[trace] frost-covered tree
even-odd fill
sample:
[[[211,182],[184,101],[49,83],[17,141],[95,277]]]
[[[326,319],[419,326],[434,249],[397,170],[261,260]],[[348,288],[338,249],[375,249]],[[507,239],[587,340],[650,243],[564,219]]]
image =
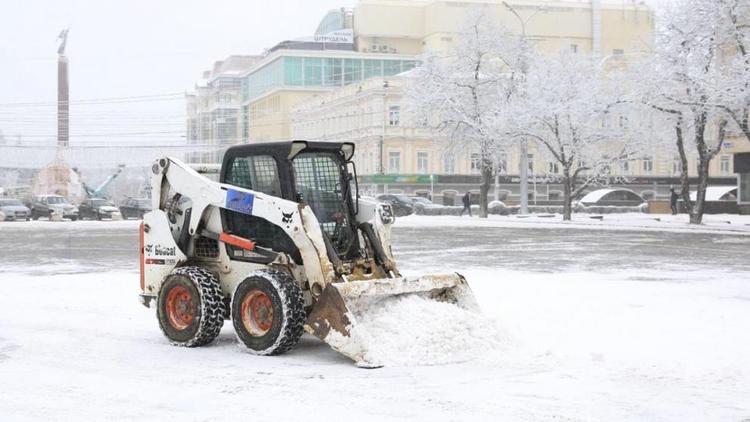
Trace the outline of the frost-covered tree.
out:
[[[744,136],[750,143],[750,0],[700,0],[697,5],[699,13],[705,17],[702,27],[704,31],[715,34],[716,42],[721,47],[716,57],[717,65],[720,69],[720,77],[714,81],[714,88],[718,94],[715,100],[716,105],[729,116],[731,122],[737,126]]]
[[[454,151],[479,151],[479,167],[481,176],[480,191],[480,217],[487,217],[488,194],[493,174],[495,152],[502,148],[506,140],[501,137],[496,114],[514,93],[522,74],[523,55],[527,53],[519,39],[500,30],[487,8],[479,7],[468,12],[466,21],[460,33],[458,42],[448,54],[427,54],[422,57],[422,65],[414,71],[414,76],[405,91],[406,111],[413,115],[414,119],[430,126],[448,141],[447,149]]]
[[[558,177],[563,186],[563,220],[571,220],[572,201],[590,186],[609,183],[613,168],[618,168],[621,163],[643,156],[645,137],[634,130],[635,126],[629,123],[634,111],[620,92],[623,88],[618,79],[604,73],[600,61],[590,56],[565,52],[554,55],[538,56],[532,61],[522,91],[499,117],[509,123],[508,127],[509,135],[525,138],[537,144],[540,150],[559,171]]]
[[[673,126],[674,142],[681,165],[681,196],[689,211],[691,224],[700,224],[703,217],[710,162],[720,152],[731,116],[730,109],[738,110],[737,124],[746,122],[747,107],[740,104],[738,109],[739,87],[728,83],[730,76],[732,49],[728,44],[730,31],[718,24],[722,19],[717,10],[717,4],[729,4],[735,0],[677,0],[663,10],[657,34],[656,52],[651,63],[640,73],[643,79],[640,85],[643,89],[645,103],[662,113],[665,122]],[[692,150],[698,155],[696,197],[694,203],[690,198],[690,186],[688,176],[688,154]]]

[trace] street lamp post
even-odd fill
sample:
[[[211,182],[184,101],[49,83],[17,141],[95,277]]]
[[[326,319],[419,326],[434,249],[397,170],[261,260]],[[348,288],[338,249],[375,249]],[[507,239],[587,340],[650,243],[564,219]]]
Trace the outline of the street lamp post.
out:
[[[528,147],[526,139],[522,139],[519,164],[520,188],[520,214],[528,214]],[[521,27],[521,36],[525,45],[526,40],[526,23],[538,13],[545,11],[545,7],[539,7],[530,15],[524,20],[517,11],[509,4],[505,1],[501,2],[517,19]],[[524,75],[527,71],[527,64],[524,59],[521,64],[521,70]]]
[[[521,146],[519,170],[520,180],[520,207],[521,205],[520,214],[528,214],[528,171],[529,167],[528,162],[528,148],[526,139],[522,139]]]
[[[383,89],[383,94],[382,103],[383,107],[382,126],[381,134],[379,142],[379,168],[378,172],[382,175],[384,174],[385,160],[384,151],[384,147],[386,132],[386,122],[388,118],[387,102],[387,98],[389,89],[389,84],[387,80],[384,80],[382,85]],[[388,185],[384,181],[383,188],[383,193],[387,194],[388,189]]]
[[[384,142],[386,134],[386,122],[388,118],[387,102],[387,98],[389,90],[389,84],[387,80],[385,80],[382,85],[383,89],[383,100],[382,98],[383,112],[382,127],[379,145],[379,173],[384,175]]]

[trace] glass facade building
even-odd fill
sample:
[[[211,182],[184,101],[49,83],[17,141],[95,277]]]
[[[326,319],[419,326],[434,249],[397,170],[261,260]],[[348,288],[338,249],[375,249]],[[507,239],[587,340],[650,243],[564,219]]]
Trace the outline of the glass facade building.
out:
[[[243,102],[249,101],[277,88],[287,87],[294,88],[304,87],[313,88],[323,88],[343,86],[374,77],[389,77],[413,69],[418,63],[414,60],[375,58],[307,57],[281,56],[245,77],[242,82]]]

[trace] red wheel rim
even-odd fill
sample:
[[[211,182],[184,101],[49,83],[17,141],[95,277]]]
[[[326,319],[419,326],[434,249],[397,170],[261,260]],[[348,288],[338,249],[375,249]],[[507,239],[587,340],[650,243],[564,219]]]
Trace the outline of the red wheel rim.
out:
[[[271,328],[273,321],[273,306],[271,298],[261,290],[255,289],[248,293],[242,301],[241,310],[242,321],[245,328],[252,336],[257,337],[265,335]]]
[[[193,296],[189,290],[182,286],[174,286],[168,293],[166,301],[166,308],[168,320],[173,329],[180,331],[187,328],[192,323],[195,312],[195,307],[193,301]]]

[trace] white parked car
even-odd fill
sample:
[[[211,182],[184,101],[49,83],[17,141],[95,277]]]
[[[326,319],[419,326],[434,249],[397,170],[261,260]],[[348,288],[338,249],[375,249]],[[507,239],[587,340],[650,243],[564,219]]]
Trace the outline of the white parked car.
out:
[[[0,198],[0,221],[8,221],[29,220],[31,217],[31,212],[29,208],[25,206],[19,200],[12,198]]]

